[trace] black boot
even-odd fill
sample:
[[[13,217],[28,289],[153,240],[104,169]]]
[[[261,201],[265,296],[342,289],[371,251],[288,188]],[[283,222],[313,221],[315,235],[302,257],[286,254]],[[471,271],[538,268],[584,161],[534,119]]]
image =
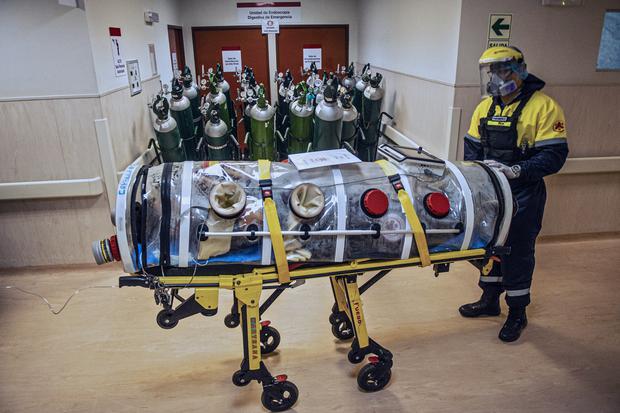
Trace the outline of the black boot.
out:
[[[515,341],[520,338],[521,333],[527,325],[527,319],[525,309],[525,307],[509,307],[509,313],[506,321],[498,335],[499,339],[505,342],[511,342]]]
[[[499,293],[495,292],[483,292],[483,293],[479,301],[472,303],[462,305],[459,309],[460,314],[464,317],[494,316],[500,315]]]

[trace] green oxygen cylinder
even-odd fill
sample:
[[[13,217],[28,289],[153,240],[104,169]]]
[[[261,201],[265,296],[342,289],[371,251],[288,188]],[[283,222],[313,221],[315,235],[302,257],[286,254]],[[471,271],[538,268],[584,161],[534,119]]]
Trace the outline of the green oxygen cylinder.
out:
[[[205,124],[205,134],[207,142],[208,160],[232,160],[231,145],[228,126],[219,118],[219,114],[217,110],[211,110],[209,121]]]
[[[264,85],[260,83],[258,94],[258,98],[257,102],[252,108],[250,112],[251,122],[251,134],[250,155],[252,160],[266,159],[267,160],[276,160],[277,154],[275,148],[275,130],[274,121],[275,109],[267,101],[265,96]]]
[[[341,147],[343,110],[338,101],[336,89],[333,86],[327,85],[323,94],[323,99],[316,107],[314,115],[314,128],[313,135],[312,150],[316,151],[332,149],[337,149]]]
[[[288,154],[307,152],[313,136],[313,117],[314,109],[313,102],[307,97],[307,87],[305,82],[301,81],[296,87],[299,98],[291,102],[289,106],[289,112],[290,126],[288,130],[288,135],[284,136],[287,142]]]
[[[206,107],[216,108],[220,119],[225,122],[230,130],[232,126],[231,123],[231,119],[228,110],[228,106],[226,97],[218,87],[217,82],[213,73],[211,73],[210,76],[209,88],[210,92],[205,98]]]
[[[193,81],[191,70],[186,66],[183,72],[183,95],[189,99],[193,118],[193,127],[195,139],[194,142],[197,144],[203,136],[203,126],[202,115],[200,107],[200,95],[198,87]],[[200,157],[196,150],[195,145],[193,148],[187,147],[186,150],[188,156],[188,160],[200,160]]]
[[[362,104],[362,118],[361,127],[364,139],[358,140],[357,152],[360,159],[364,161],[374,161],[376,158],[376,154],[379,136],[379,132],[381,112],[381,107],[384,94],[384,90],[381,86],[382,75],[379,72],[370,78],[369,85],[365,88]]]
[[[344,94],[341,98],[341,100],[343,111],[342,142],[343,147],[353,152],[355,152],[356,143],[358,135],[358,113],[356,109],[352,104],[350,94]]]
[[[355,85],[354,95],[353,100],[353,104],[360,115],[363,117],[362,108],[362,101],[363,95],[365,90],[368,85],[370,78],[370,71],[369,73],[370,64],[368,63],[363,67],[360,78]]]
[[[237,117],[233,101],[230,94],[230,85],[224,77],[222,69],[220,63],[217,63],[215,72],[216,74],[217,85],[226,98],[227,105],[227,109],[230,121],[230,128],[233,132],[233,136],[236,136],[236,127]]]
[[[194,127],[192,111],[189,99],[183,95],[183,88],[176,77],[172,82],[170,113],[177,123],[182,142],[182,146],[185,154],[185,160],[190,160],[195,156],[197,143],[196,137],[194,133]]]
[[[155,131],[158,147],[159,147],[163,162],[181,162],[185,160],[183,149],[181,145],[181,139],[176,121],[169,114],[169,104],[166,98],[162,95],[158,95],[153,103],[152,109],[156,116],[153,126]]]

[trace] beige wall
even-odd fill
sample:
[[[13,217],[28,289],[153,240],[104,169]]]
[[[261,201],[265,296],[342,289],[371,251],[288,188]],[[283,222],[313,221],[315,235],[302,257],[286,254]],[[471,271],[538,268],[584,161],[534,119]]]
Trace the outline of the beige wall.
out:
[[[142,152],[146,149],[150,139],[155,137],[152,125],[151,111],[148,106],[150,99],[160,90],[159,76],[143,82],[143,91],[138,95],[131,97],[127,88],[103,95],[101,101],[103,117],[108,119],[117,165],[117,170],[121,171],[134,160]]]
[[[102,175],[93,120],[101,117],[101,107],[98,98],[82,99],[53,99],[11,102],[0,102],[0,124],[5,125],[0,129],[1,139],[6,150],[0,151],[0,182],[10,182],[90,178]],[[90,262],[90,242],[112,231],[107,198],[105,194],[93,198],[16,201],[0,201],[0,226],[2,234],[0,238],[0,267],[61,264],[83,262]]]
[[[95,178],[103,175],[94,123],[96,119],[107,118],[118,170],[122,170],[146,149],[149,139],[154,136],[147,102],[159,88],[159,77],[151,77],[147,43],[155,43],[158,56],[158,69],[164,73],[171,73],[166,25],[168,21],[175,23],[176,2],[164,0],[141,0],[128,7],[121,1],[108,2],[86,1],[86,10],[58,5],[57,0],[31,1],[10,1],[0,3],[0,33],[4,39],[18,39],[13,42],[0,42],[2,55],[15,57],[20,64],[1,66],[2,78],[9,81],[0,87],[0,138],[4,148],[0,153],[0,183]],[[113,234],[108,198],[105,191],[101,195],[81,198],[14,201],[0,201],[0,267],[86,263],[93,262],[90,246],[92,241]],[[125,59],[138,58],[143,82],[143,92],[130,97],[126,77],[116,78],[112,71],[112,58],[107,30],[108,26],[119,26],[123,31],[123,55]],[[145,26],[142,13],[147,9],[161,12],[162,21],[156,26]],[[36,61],[26,60],[25,55],[38,57]]]
[[[570,153],[569,158],[620,156],[620,142],[617,131],[618,109],[620,105],[620,72],[599,72],[595,70],[604,12],[608,8],[618,8],[618,1],[607,0],[584,2],[583,6],[566,8],[542,7],[539,0],[512,1],[506,0],[463,0],[461,19],[457,78],[454,106],[463,109],[459,129],[458,157],[462,159],[463,136],[467,131],[472,113],[480,99],[477,59],[485,47],[489,13],[513,13],[511,43],[521,48],[525,55],[529,70],[547,82],[544,91],[559,102],[566,114]],[[620,231],[620,216],[617,212],[620,195],[620,173],[603,174],[578,174],[560,175],[547,178],[548,200],[542,234],[551,235]]]
[[[454,86],[386,69],[382,67],[372,66],[373,70],[381,73],[384,77],[383,85],[385,93],[382,109],[394,117],[393,127],[432,153],[443,158],[450,158],[450,118],[452,102],[454,98]]]
[[[395,117],[393,127],[435,155],[445,158],[455,158],[454,147],[451,143],[451,131],[452,117],[460,115],[452,110],[454,96],[461,4],[461,0],[444,0],[433,2],[418,0],[394,0],[380,1],[363,0],[358,3],[360,20],[358,68],[369,61],[373,70],[383,74],[385,95],[382,109]]]

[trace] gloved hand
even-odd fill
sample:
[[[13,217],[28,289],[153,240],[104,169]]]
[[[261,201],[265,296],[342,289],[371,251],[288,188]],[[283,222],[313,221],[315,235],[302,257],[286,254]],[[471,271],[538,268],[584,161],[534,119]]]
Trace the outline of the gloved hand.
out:
[[[490,167],[497,169],[505,175],[509,179],[515,179],[519,177],[521,172],[521,168],[518,164],[511,167],[494,160],[484,160],[483,162]]]

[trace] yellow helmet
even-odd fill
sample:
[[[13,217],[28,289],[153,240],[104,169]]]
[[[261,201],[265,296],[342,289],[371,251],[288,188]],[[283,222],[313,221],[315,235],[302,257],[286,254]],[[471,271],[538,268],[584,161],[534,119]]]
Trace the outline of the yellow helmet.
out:
[[[523,61],[524,57],[522,53],[517,49],[512,47],[500,46],[494,46],[496,47],[491,47],[484,51],[479,60],[479,64],[484,64],[504,62],[508,62],[514,60],[518,62]]]
[[[479,60],[481,96],[507,96],[519,89],[522,81],[528,77],[527,67],[524,61],[523,53],[515,47],[499,46],[491,47],[484,51]],[[514,80],[513,72],[518,75],[517,81]],[[518,84],[518,79],[522,79]]]

